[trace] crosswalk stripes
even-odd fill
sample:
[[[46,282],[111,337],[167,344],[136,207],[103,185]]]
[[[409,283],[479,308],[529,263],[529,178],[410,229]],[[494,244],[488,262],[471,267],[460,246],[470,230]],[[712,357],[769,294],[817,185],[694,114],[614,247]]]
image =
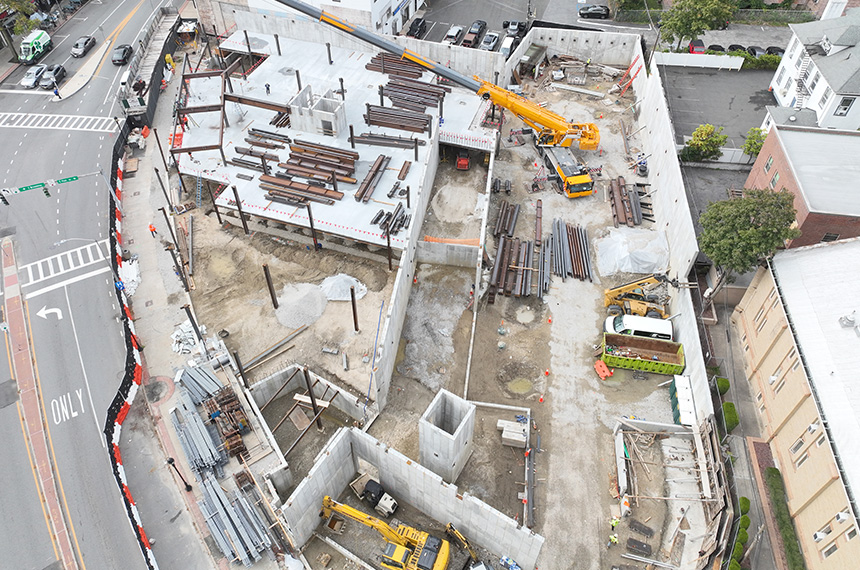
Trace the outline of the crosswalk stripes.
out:
[[[91,242],[83,246],[18,267],[22,287],[27,287],[76,270],[85,267],[99,263],[105,263],[104,248],[110,247],[106,240],[102,240],[97,243]]]
[[[0,128],[17,128],[96,132],[114,132],[117,127],[115,120],[111,117],[86,116],[25,113],[0,113]]]

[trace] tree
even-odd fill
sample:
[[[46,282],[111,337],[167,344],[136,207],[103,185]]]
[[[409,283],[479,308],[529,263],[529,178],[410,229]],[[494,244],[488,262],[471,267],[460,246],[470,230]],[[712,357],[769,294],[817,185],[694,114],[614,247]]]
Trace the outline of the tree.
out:
[[[761,260],[772,257],[776,250],[784,246],[785,241],[799,237],[801,233],[794,225],[797,213],[793,206],[794,196],[789,191],[745,190],[742,198],[711,203],[700,218],[702,230],[699,240],[700,248],[724,274],[742,274],[754,268]]]
[[[761,128],[753,127],[747,133],[744,144],[741,146],[744,153],[752,157],[757,157],[761,150],[765,139],[765,133]]]
[[[661,21],[661,33],[663,37],[670,41],[677,39],[679,49],[683,39],[695,39],[705,31],[713,28],[716,24],[728,21],[735,9],[735,4],[728,0],[675,0],[671,9],[663,13]]]
[[[45,2],[41,2],[36,6],[31,0],[3,0],[3,4],[10,12],[15,10],[16,14],[13,16],[14,22],[14,33],[20,35],[25,34],[34,28],[38,25],[38,21],[34,20],[30,20],[30,16],[40,8],[44,10],[49,9]],[[2,34],[7,44],[13,47],[13,50],[17,49],[12,38],[9,34],[5,25],[0,25],[0,34]]]
[[[681,151],[680,156],[683,161],[690,162],[698,162],[704,160],[711,160],[719,158],[722,154],[721,146],[727,141],[728,136],[722,134],[723,127],[717,128],[709,124],[702,124],[693,131],[691,139],[686,143],[685,148]]]

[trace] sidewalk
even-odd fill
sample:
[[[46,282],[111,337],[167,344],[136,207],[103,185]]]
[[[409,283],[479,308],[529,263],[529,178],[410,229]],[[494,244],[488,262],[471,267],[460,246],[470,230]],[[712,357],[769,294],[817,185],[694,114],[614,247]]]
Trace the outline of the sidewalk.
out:
[[[720,362],[720,373],[731,382],[730,390],[723,397],[724,401],[734,402],[740,419],[740,424],[727,439],[730,452],[735,459],[733,466],[736,496],[749,497],[751,505],[748,515],[752,521],[748,531],[750,539],[747,548],[751,546],[760,528],[766,524],[761,499],[759,495],[746,442],[747,437],[760,438],[762,435],[757,413],[749,382],[745,376],[742,357],[742,349],[736,336],[736,332],[729,321],[733,307],[727,307],[717,301],[714,306],[719,320],[717,325],[709,327],[715,356]],[[751,567],[757,570],[777,570],[768,533],[763,531],[758,542],[748,557]]]

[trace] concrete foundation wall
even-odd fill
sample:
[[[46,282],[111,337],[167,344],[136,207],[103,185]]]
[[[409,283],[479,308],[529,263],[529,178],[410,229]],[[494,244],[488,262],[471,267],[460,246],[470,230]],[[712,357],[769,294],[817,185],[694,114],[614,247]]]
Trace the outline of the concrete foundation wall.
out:
[[[411,505],[442,524],[451,522],[476,544],[489,550],[497,556],[506,555],[514,559],[526,570],[534,568],[545,538],[519,526],[517,522],[479,500],[465,493],[460,495],[456,486],[445,483],[439,476],[356,428],[341,428],[319,454],[316,464],[306,479],[302,481],[281,509],[296,545],[304,545],[321,522],[318,513],[324,495],[338,497],[357,471],[359,458],[375,466],[380,474],[380,484],[396,499]]]
[[[658,66],[652,64],[650,76],[640,72],[633,85],[637,97],[639,126],[643,127],[642,136],[645,154],[649,154],[649,182],[661,190],[652,194],[656,222],[655,228],[665,232],[670,246],[669,276],[686,282],[698,253],[698,246],[685,191],[675,143],[675,136]],[[691,378],[697,412],[703,418],[713,414],[713,407],[707,382],[707,377],[698,330],[697,318],[689,289],[672,290],[670,311],[674,318],[677,341],[685,345],[686,367],[684,374]]]
[[[641,53],[639,35],[607,32],[595,32],[549,28],[533,28],[526,36],[520,47],[535,44],[547,47],[547,57],[559,54],[567,54],[584,60],[590,58],[595,62],[626,70],[637,53]],[[519,59],[514,57],[521,50],[518,48],[515,53],[508,61],[508,65],[511,70],[518,63]],[[641,57],[637,65],[644,61]]]
[[[473,437],[476,406],[446,390],[440,390],[419,421],[419,462],[448,482],[455,483],[473,450]]]
[[[460,267],[474,267],[478,260],[479,256],[479,250],[477,246],[433,242],[419,241],[417,245],[417,262]]]
[[[654,57],[654,61],[659,65],[704,68],[710,68],[728,70],[740,70],[742,65],[745,60],[741,57],[726,55],[697,54],[681,53],[655,52]]]

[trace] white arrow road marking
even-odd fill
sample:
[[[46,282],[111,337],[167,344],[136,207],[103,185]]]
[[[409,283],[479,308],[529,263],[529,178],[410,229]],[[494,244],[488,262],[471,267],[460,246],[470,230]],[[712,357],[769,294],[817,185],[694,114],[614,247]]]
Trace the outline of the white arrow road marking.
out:
[[[57,308],[52,308],[48,309],[47,306],[43,306],[43,308],[36,313],[40,318],[47,319],[47,314],[56,314],[59,321],[63,319],[63,315],[61,309]]]

